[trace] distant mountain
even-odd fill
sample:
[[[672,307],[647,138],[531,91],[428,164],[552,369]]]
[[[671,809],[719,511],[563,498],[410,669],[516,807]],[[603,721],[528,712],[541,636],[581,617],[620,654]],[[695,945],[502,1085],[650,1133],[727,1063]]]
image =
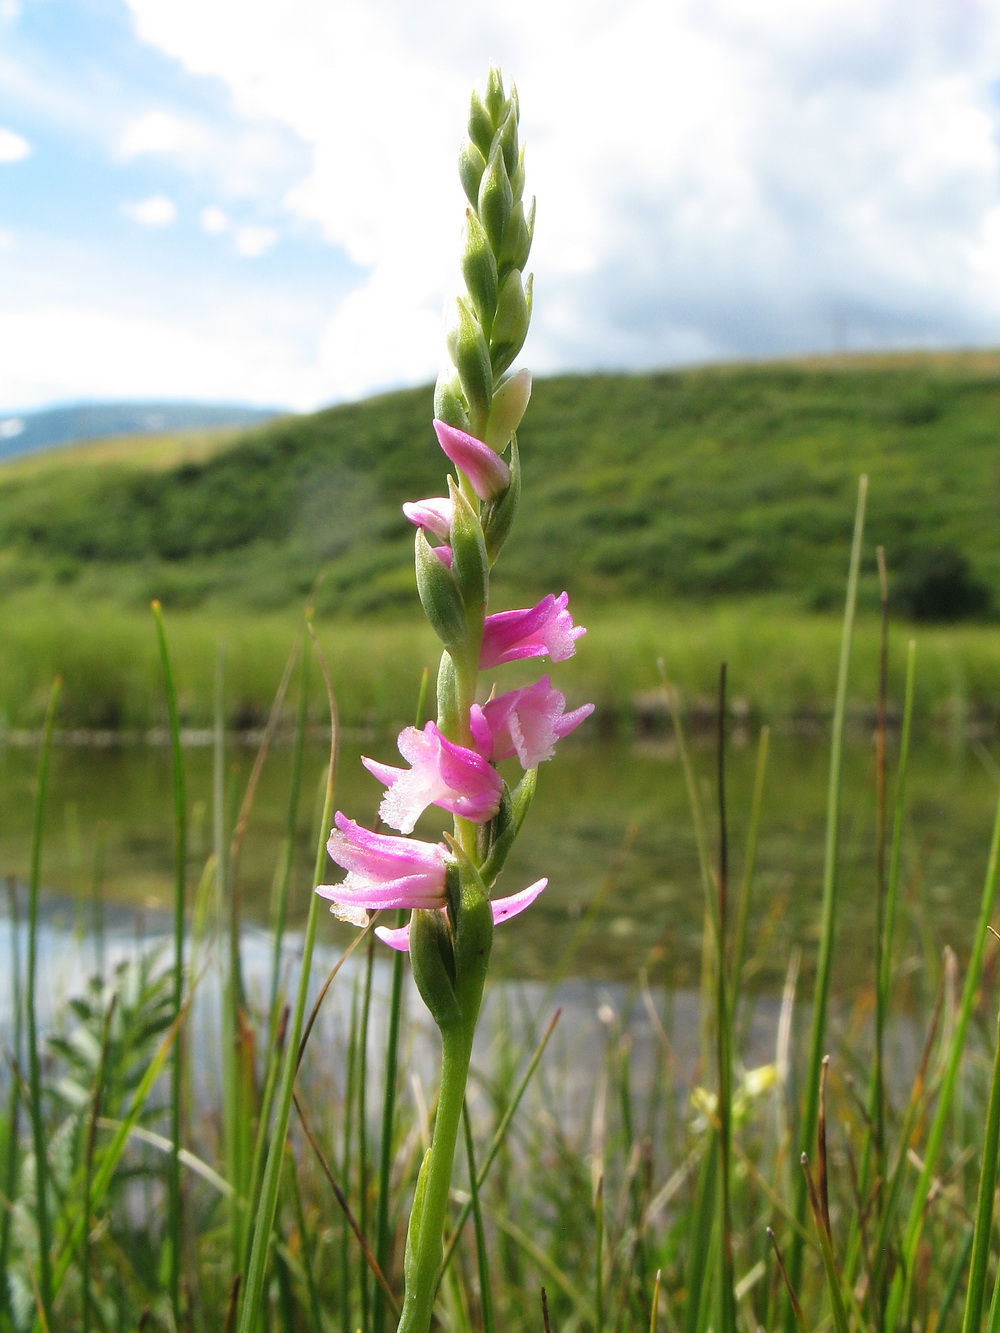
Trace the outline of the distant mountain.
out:
[[[259,424],[280,414],[278,409],[261,409],[231,404],[131,402],[113,403],[86,403],[0,416],[0,459],[84,440],[111,436],[153,434]]]

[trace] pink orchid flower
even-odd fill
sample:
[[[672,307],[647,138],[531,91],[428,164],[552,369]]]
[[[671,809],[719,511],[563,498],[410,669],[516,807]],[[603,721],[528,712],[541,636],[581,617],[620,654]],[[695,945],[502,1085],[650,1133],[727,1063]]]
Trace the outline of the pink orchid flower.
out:
[[[412,765],[409,770],[394,767],[363,757],[362,762],[375,777],[386,784],[387,790],[380,807],[380,816],[385,823],[405,834],[411,833],[419,816],[431,803],[476,823],[484,823],[495,815],[499,807],[503,785],[500,776],[479,753],[450,741],[441,733],[434,722],[428,722],[422,732],[413,727],[404,728],[398,739],[399,752]]]
[[[488,500],[506,489],[510,483],[510,470],[506,462],[489,446],[476,438],[436,418],[433,425],[440,444],[447,457],[466,475],[480,500]]]
[[[490,902],[494,923],[498,924],[523,911],[540,895],[547,885],[548,880],[545,877],[516,894]],[[376,927],[375,934],[386,944],[399,951],[409,951],[409,923],[401,928]]]
[[[532,685],[505,693],[481,706],[473,705],[470,718],[474,740],[480,753],[486,758],[496,762],[516,755],[526,771],[553,756],[556,742],[584,721],[594,710],[594,704],[586,704],[569,713],[565,712],[566,697],[552,686],[547,675]]]
[[[554,662],[562,661],[575,654],[575,640],[587,632],[583,626],[575,626],[567,609],[569,595],[564,591],[558,598],[550,593],[533,608],[496,613],[486,617],[483,638],[480,665],[485,670],[503,663],[529,657],[549,656]]]
[[[453,511],[453,502],[446,498],[431,498],[411,503],[404,503],[402,507],[404,514],[415,526],[419,527],[427,534],[447,539],[450,533]],[[453,561],[453,551],[447,543],[440,546],[431,546],[434,553],[447,568],[451,568]]]
[[[448,855],[444,845],[378,834],[363,828],[338,812],[327,846],[330,858],[349,873],[340,885],[319,885],[315,892],[334,903],[334,911],[338,905],[369,910],[390,909],[426,909],[443,907],[446,897],[446,871]]]
[[[426,532],[445,540],[449,539],[453,513],[453,503],[449,498],[435,497],[419,501],[404,503],[401,510],[409,521]]]

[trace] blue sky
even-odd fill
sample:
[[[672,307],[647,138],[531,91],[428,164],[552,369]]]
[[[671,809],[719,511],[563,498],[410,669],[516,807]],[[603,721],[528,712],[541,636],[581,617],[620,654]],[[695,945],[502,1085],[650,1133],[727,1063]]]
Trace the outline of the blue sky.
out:
[[[469,90],[497,59],[520,89],[530,191],[537,192],[536,318],[524,358],[536,370],[627,368],[831,350],[1000,344],[1000,13],[972,0],[512,0],[502,6],[464,0],[208,0],[0,0],[0,412],[90,398],[191,398],[308,407],[433,378],[442,358],[441,309],[453,291],[462,202],[454,168]]]

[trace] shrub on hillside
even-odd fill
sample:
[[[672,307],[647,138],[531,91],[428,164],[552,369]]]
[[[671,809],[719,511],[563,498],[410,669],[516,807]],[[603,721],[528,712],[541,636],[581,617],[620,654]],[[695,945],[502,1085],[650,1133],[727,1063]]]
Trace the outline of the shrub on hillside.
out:
[[[903,614],[916,621],[943,623],[984,617],[991,609],[992,600],[989,588],[977,578],[964,554],[953,546],[910,549],[897,559],[894,599],[898,608]]]

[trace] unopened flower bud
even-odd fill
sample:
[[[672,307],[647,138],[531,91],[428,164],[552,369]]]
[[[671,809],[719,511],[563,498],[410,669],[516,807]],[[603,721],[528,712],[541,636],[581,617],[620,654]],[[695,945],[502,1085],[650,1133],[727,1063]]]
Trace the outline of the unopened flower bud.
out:
[[[531,373],[526,369],[521,369],[503,381],[495,391],[485,437],[485,442],[500,453],[505,449],[513,433],[518,427],[526,409],[531,394]]]
[[[508,177],[512,177],[517,167],[519,159],[517,116],[516,107],[510,106],[497,133],[496,139],[499,143],[503,154]]]
[[[494,125],[499,125],[504,114],[505,98],[501,73],[497,66],[491,65],[487,78],[486,92],[484,99],[485,108],[489,114]]]
[[[522,197],[525,180],[524,149],[520,149],[517,161],[513,169],[509,169],[508,173],[510,178],[515,210]]]
[[[477,496],[482,500],[492,499],[506,489],[510,480],[510,470],[506,462],[493,450],[482,441],[461,430],[456,430],[440,420],[435,420],[433,424],[440,444],[445,454],[468,478]]]
[[[477,210],[491,244],[496,252],[500,251],[513,206],[513,193],[500,144],[496,142],[492,149],[480,185]]]
[[[480,183],[487,164],[486,157],[470,139],[462,148],[459,158],[459,172],[461,183],[470,204],[475,208],[478,204]]]
[[[464,603],[455,577],[449,568],[434,552],[421,529],[417,531],[415,543],[415,563],[418,594],[427,619],[444,645],[459,651],[464,644],[467,636],[467,624]]]
[[[494,370],[500,372],[511,363],[523,344],[530,322],[530,310],[520,273],[515,269],[509,273],[501,288],[492,333]]]
[[[478,147],[484,158],[488,158],[494,133],[492,119],[477,92],[473,91],[471,98],[468,131],[470,140]]]
[[[459,298],[455,303],[455,320],[447,335],[447,344],[453,361],[458,371],[462,389],[473,421],[487,418],[492,398],[492,371],[488,346],[481,325],[467,302]]]
[[[461,430],[468,430],[470,425],[465,401],[461,391],[461,382],[449,369],[441,372],[436,383],[434,394],[434,416]]]
[[[402,505],[403,512],[409,521],[424,531],[445,540],[449,539],[452,519],[452,503],[449,498],[433,497],[415,502],[407,502]]]
[[[533,198],[526,219],[520,205],[515,206],[497,257],[499,266],[504,269],[510,267],[522,270],[526,265],[532,243],[535,215],[535,202]]]
[[[466,209],[466,233],[462,259],[462,272],[485,335],[489,337],[498,299],[498,278],[496,261],[485,231],[472,209]]]

